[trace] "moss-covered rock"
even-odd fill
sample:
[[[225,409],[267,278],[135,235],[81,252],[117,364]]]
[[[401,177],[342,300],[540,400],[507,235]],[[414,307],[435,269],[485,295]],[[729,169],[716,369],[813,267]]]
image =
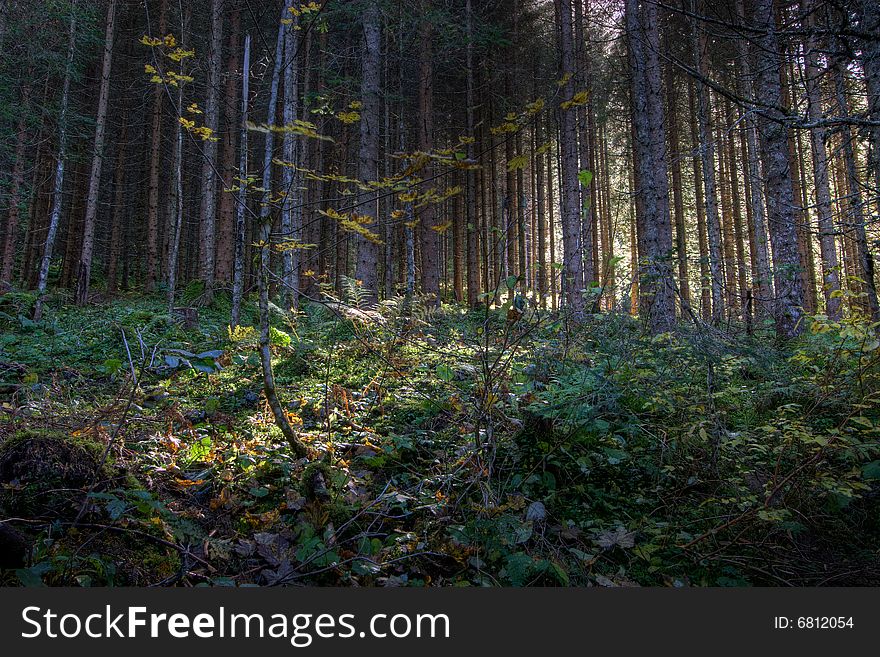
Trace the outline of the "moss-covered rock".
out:
[[[90,438],[69,436],[62,433],[27,429],[20,431],[0,444],[0,508],[11,512],[42,516],[63,515],[82,501],[82,492],[94,482],[99,487],[105,482],[114,478],[116,473],[110,462],[102,463],[106,446]]]

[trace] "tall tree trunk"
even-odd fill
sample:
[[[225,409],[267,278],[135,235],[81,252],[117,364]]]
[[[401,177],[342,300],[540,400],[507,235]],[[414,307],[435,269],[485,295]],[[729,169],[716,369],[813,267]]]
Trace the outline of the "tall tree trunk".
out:
[[[222,58],[223,0],[211,0],[210,17],[210,38],[207,89],[204,114],[206,128],[211,131],[211,136],[202,143],[201,210],[199,239],[200,243],[200,276],[204,282],[207,299],[210,300],[213,291],[215,271],[216,237],[217,180],[219,163],[217,157],[218,148],[216,139],[218,135],[221,57]]]
[[[28,136],[27,121],[30,104],[31,84],[26,82],[22,88],[21,105],[17,129],[14,162],[10,184],[7,222],[2,251],[0,255],[0,290],[5,286],[11,287],[13,279],[18,231],[21,216],[22,194],[27,140]]]
[[[667,115],[672,192],[673,196],[676,255],[678,266],[678,286],[682,311],[690,307],[690,290],[688,277],[687,238],[685,227],[685,212],[683,198],[681,163],[681,145],[679,135],[677,97],[673,67],[670,65],[666,67]]]
[[[756,270],[753,274],[757,297],[756,314],[767,314],[767,310],[772,307],[773,295],[769,251],[767,240],[767,228],[762,191],[763,185],[759,152],[757,141],[757,122],[754,112],[748,111],[745,120],[745,139],[748,163],[750,197],[749,202],[752,221],[751,228],[754,238],[753,244],[755,252]],[[737,87],[739,94],[744,97],[751,97],[748,87],[753,76],[749,52],[744,40],[738,40],[737,44],[739,65]],[[736,11],[739,16],[745,17],[743,0],[736,0]]]
[[[880,32],[880,4],[875,0],[860,0],[859,24],[861,32],[866,35],[873,35],[874,38],[865,38],[861,40],[862,66],[864,73],[867,96],[867,117],[875,123],[869,129],[870,142],[869,163],[869,169],[873,174],[873,195],[877,211],[880,212],[880,41],[877,37]]]
[[[699,145],[701,157],[702,174],[709,252],[709,267],[711,279],[712,319],[714,323],[719,323],[724,315],[724,302],[723,293],[721,228],[716,190],[714,146],[710,122],[711,114],[709,91],[703,81],[698,79],[696,83],[697,114],[699,133]],[[708,79],[708,65],[707,36],[705,30],[699,30],[696,19],[692,19],[693,45],[694,62],[703,77]],[[691,0],[692,10],[701,14],[704,10],[703,1],[697,2]]]
[[[803,330],[802,320],[804,296],[800,272],[800,259],[796,229],[795,205],[793,195],[786,119],[778,108],[782,107],[781,67],[773,4],[773,0],[754,0],[753,26],[761,31],[754,44],[755,56],[761,63],[755,74],[755,96],[768,106],[760,110],[758,122],[763,160],[768,216],[774,266],[775,316],[777,335],[784,338],[794,337]]]
[[[698,241],[698,248],[700,268],[700,288],[701,292],[700,309],[700,315],[704,322],[712,318],[712,280],[706,221],[705,203],[703,192],[704,188],[702,174],[702,155],[692,158],[693,183]],[[690,132],[692,151],[701,154],[697,114],[695,110],[696,104],[695,85],[692,80],[689,84]]]
[[[263,244],[262,239],[268,241],[271,236],[272,182],[272,166],[274,150],[274,131],[270,129],[276,124],[279,85],[284,56],[285,41],[287,29],[286,23],[289,13],[285,4],[282,8],[275,49],[272,74],[270,84],[266,124],[271,127],[265,134],[263,157],[261,169],[261,183],[262,195],[260,203],[259,226],[260,252],[260,264],[257,270],[261,269],[264,256],[268,267],[270,261],[268,251],[268,244]],[[258,280],[262,274],[258,271]]]
[[[127,209],[126,198],[126,165],[127,127],[127,115],[123,114],[119,142],[114,180],[114,198],[111,216],[111,235],[109,249],[109,261],[106,275],[108,292],[115,293],[118,288],[118,273],[120,257],[125,236],[125,214]]]
[[[539,303],[542,308],[546,308],[548,295],[547,282],[546,242],[547,226],[545,209],[546,201],[546,192],[544,175],[545,167],[545,160],[542,150],[543,122],[540,118],[535,122],[534,143],[534,149],[536,153],[535,180],[536,189],[538,254],[537,261],[537,290]]]
[[[160,276],[161,264],[159,249],[160,244],[159,215],[159,194],[161,159],[162,104],[165,91],[163,86],[156,84],[153,91],[151,118],[150,155],[149,166],[148,199],[147,228],[147,273],[145,283],[145,290],[150,293],[154,288]],[[160,35],[165,35],[167,24],[167,10],[168,0],[161,0],[158,29]]]
[[[429,153],[433,151],[433,51],[433,30],[430,20],[432,0],[420,0],[420,12],[422,16],[419,32],[419,89],[418,93],[419,111],[419,121],[418,132],[419,148],[422,152]],[[435,206],[429,203],[420,212],[421,245],[422,253],[422,292],[428,297],[427,304],[432,305],[440,305],[440,235],[435,229]],[[433,167],[428,166],[421,175],[425,179],[431,179],[433,172]]]
[[[476,170],[468,169],[465,174],[466,178],[465,192],[466,196],[465,215],[467,242],[467,302],[469,307],[475,307],[478,302],[480,287],[480,275],[478,247],[477,241],[479,232],[477,222],[477,203]],[[467,161],[473,165],[475,158],[474,94],[473,23],[473,15],[472,0],[466,0],[466,133],[469,140],[466,151]]]
[[[246,226],[245,217],[247,209],[248,149],[248,116],[250,53],[251,41],[250,34],[246,34],[245,38],[242,71],[240,124],[239,133],[239,154],[238,188],[235,223],[233,281],[231,324],[233,328],[239,326],[241,319],[241,308],[244,294],[245,256],[245,236]]]
[[[379,119],[381,110],[380,87],[381,45],[381,27],[379,6],[376,0],[368,0],[362,21],[364,37],[362,55],[360,142],[358,164],[358,178],[368,184],[377,180],[379,176],[379,148],[380,142]],[[378,214],[378,195],[373,192],[359,195],[357,210],[366,229],[377,237],[370,239],[361,234],[357,234],[357,254],[356,277],[362,284],[368,305],[375,305],[378,300],[378,265],[379,259],[377,218]]]
[[[737,160],[736,135],[735,125],[736,121],[729,98],[726,102],[726,111],[728,126],[728,138],[727,167],[730,191],[736,259],[738,304],[742,312],[742,320],[746,319],[745,315],[748,311],[747,304],[749,297],[745,251],[746,240],[743,233],[742,218],[742,207],[739,183],[740,179]]]
[[[579,176],[581,223],[581,235],[583,278],[583,287],[589,290],[597,281],[593,246],[596,234],[595,225],[595,209],[592,203],[592,193],[594,188],[595,174],[592,165],[592,153],[590,141],[590,103],[588,94],[588,101],[579,105],[576,111],[579,153],[579,171],[589,171],[590,175]],[[585,0],[574,0],[574,21],[576,72],[575,78],[578,90],[590,93],[591,73],[590,63],[585,41],[584,20],[589,13],[589,6],[585,13],[583,7]]]
[[[33,321],[41,320],[45,292],[47,287],[49,270],[54,244],[62,209],[64,175],[68,135],[68,115],[71,77],[73,73],[76,41],[76,13],[78,9],[75,1],[71,7],[69,26],[69,40],[63,80],[58,123],[58,144],[52,198],[52,207],[38,275],[37,290],[37,298],[34,308]]]
[[[582,292],[583,273],[579,197],[578,170],[577,111],[571,104],[574,94],[575,57],[572,27],[572,0],[555,0],[556,11],[559,28],[561,59],[561,77],[565,82],[562,88],[562,105],[560,111],[561,133],[560,137],[561,159],[561,190],[562,196],[561,221],[564,254],[563,271],[563,286],[565,302],[571,311],[578,313],[583,312],[584,300]]]
[[[635,135],[635,148],[639,170],[637,194],[643,202],[645,235],[644,272],[640,279],[642,295],[648,306],[640,309],[651,331],[656,334],[668,330],[675,322],[674,282],[669,259],[672,249],[672,240],[669,207],[667,170],[661,76],[658,53],[659,47],[658,9],[655,3],[647,1],[640,6],[639,0],[625,0],[626,25],[631,52]]]
[[[849,196],[848,230],[852,232],[856,244],[859,269],[859,277],[863,282],[866,295],[866,312],[873,321],[880,321],[880,310],[874,274],[874,260],[868,244],[866,231],[864,203],[861,188],[862,184],[858,176],[854,143],[855,137],[849,124],[843,124],[840,129],[840,135]],[[834,79],[834,87],[837,110],[840,116],[848,116],[850,111],[847,98],[844,62],[838,59],[832,67]]]
[[[104,144],[106,129],[106,118],[109,99],[114,37],[115,32],[117,0],[110,0],[107,13],[105,42],[103,56],[98,108],[96,118],[93,155],[83,230],[82,249],[77,272],[77,281],[75,299],[77,305],[87,304],[89,292],[91,269],[94,248],[96,220],[102,167],[104,156]]]
[[[297,169],[299,165],[299,138],[290,130],[284,130],[282,145],[282,156],[285,162],[282,172],[281,242],[282,278],[282,288],[281,295],[285,302],[285,308],[298,308],[300,290],[299,277],[299,258],[302,230],[301,177]],[[283,121],[286,127],[292,127],[299,114],[299,94],[300,74],[298,38],[299,17],[294,14],[287,28],[285,37]]]
[[[172,193],[170,197],[173,201],[173,205],[169,204],[169,217],[170,221],[167,253],[168,257],[166,269],[168,286],[166,299],[168,315],[173,316],[178,274],[180,246],[183,229],[184,203],[183,187],[184,137],[183,127],[179,120],[175,123],[175,142],[172,158]],[[188,39],[188,33],[191,17],[191,6],[181,7],[183,14],[180,18],[181,22],[180,30],[182,43]],[[178,120],[184,111],[184,84],[179,84],[177,88],[177,94],[175,110],[178,114]],[[180,63],[180,74],[185,75],[184,59]]]
[[[215,281],[221,284],[228,284],[234,277],[234,268],[237,204],[236,195],[230,191],[236,188],[236,139],[239,132],[240,122],[237,117],[239,101],[239,73],[241,61],[240,33],[241,29],[240,9],[236,6],[232,14],[228,45],[229,54],[224,95],[224,124],[221,157],[221,188],[218,212],[217,241],[215,264]]]

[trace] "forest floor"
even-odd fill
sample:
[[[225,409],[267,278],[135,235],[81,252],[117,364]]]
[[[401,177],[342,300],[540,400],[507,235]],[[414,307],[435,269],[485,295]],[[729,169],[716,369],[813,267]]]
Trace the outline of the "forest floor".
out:
[[[27,319],[33,298],[20,292],[0,296],[0,583],[7,585],[249,585],[310,584],[354,586],[530,585],[880,585],[880,349],[871,326],[855,320],[838,324],[814,317],[805,337],[782,348],[774,346],[770,327],[759,325],[754,334],[689,325],[660,336],[647,336],[637,319],[614,313],[588,317],[575,324],[549,312],[470,311],[454,306],[403,313],[400,299],[365,313],[344,304],[309,304],[293,319],[273,313],[273,355],[279,395],[310,456],[298,459],[285,442],[265,402],[253,328],[229,332],[227,299],[219,293],[190,329],[166,315],[161,297],[123,296],[81,309],[54,298],[39,325]],[[197,305],[198,289],[182,302]]]

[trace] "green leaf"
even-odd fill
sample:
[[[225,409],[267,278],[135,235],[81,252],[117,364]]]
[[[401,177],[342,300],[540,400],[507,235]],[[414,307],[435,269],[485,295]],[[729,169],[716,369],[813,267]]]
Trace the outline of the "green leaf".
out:
[[[445,382],[449,382],[453,381],[455,377],[455,372],[448,364],[442,363],[436,366],[435,370],[439,378]]]
[[[578,179],[580,183],[583,187],[588,187],[592,181],[593,177],[593,173],[588,170],[583,170],[578,172]]]
[[[864,479],[875,480],[880,480],[880,460],[876,460],[867,464],[862,467],[862,476]]]

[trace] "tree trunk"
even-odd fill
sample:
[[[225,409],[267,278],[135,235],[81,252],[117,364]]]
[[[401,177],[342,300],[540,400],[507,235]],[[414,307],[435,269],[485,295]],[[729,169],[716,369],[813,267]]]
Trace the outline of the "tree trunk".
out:
[[[668,186],[661,76],[658,53],[659,47],[658,8],[652,1],[640,6],[639,0],[626,0],[625,9],[627,30],[631,52],[635,137],[634,149],[637,154],[639,184],[635,191],[642,200],[644,211],[644,268],[640,281],[642,298],[648,307],[639,308],[651,331],[656,334],[668,330],[675,322],[674,283],[669,257],[672,250],[672,240],[669,209]]]
[[[25,151],[28,137],[27,122],[30,105],[31,84],[25,83],[22,89],[21,106],[17,128],[16,143],[13,170],[10,183],[8,216],[0,264],[0,290],[5,286],[11,287],[13,279],[17,238],[21,214],[22,194],[22,188],[24,183]]]
[[[219,120],[220,72],[221,66],[223,17],[222,12],[223,0],[211,0],[210,38],[207,89],[204,114],[206,128],[210,130],[210,137],[202,143],[201,210],[199,239],[200,243],[200,275],[205,284],[206,298],[210,300],[214,286],[216,242],[217,175],[219,163],[217,159],[217,143]]]
[[[107,281],[107,291],[114,294],[118,288],[118,274],[120,255],[124,241],[125,225],[125,214],[127,209],[126,198],[126,161],[127,117],[123,113],[122,118],[122,127],[120,132],[115,175],[114,180],[114,199],[111,217],[111,235],[109,249],[109,261],[106,275]]]
[[[77,281],[75,299],[77,305],[85,305],[88,300],[95,236],[95,228],[102,167],[104,155],[104,142],[106,130],[106,120],[110,89],[110,82],[115,31],[117,0],[110,0],[107,13],[105,42],[103,55],[101,81],[94,139],[94,148],[85,216],[83,227],[82,249],[77,272]]]
[[[476,170],[468,169],[465,174],[466,178],[465,193],[465,215],[467,242],[467,303],[470,308],[477,306],[480,290],[480,275],[478,247],[477,204]],[[473,163],[475,159],[474,93],[473,28],[473,15],[472,0],[466,0],[466,134],[469,140],[467,145],[466,156],[469,163]]]
[[[720,322],[724,314],[721,230],[716,189],[714,146],[710,122],[711,114],[709,91],[704,83],[698,79],[696,83],[697,114],[701,160],[701,175],[703,182],[709,253],[709,266],[711,281],[712,319],[715,324]],[[693,35],[694,61],[702,77],[708,77],[709,56],[707,50],[707,36],[705,30],[700,31],[694,19],[692,29]],[[703,1],[696,4],[691,0],[692,11],[703,13]]]
[[[147,273],[145,283],[145,290],[150,293],[154,288],[160,276],[161,264],[159,249],[159,195],[161,155],[162,104],[165,91],[162,85],[156,84],[153,90],[152,116],[149,169],[147,227]],[[160,5],[159,24],[159,34],[166,34],[167,8],[168,0],[162,0]]]
[[[251,34],[246,34],[245,38],[242,71],[239,146],[238,189],[236,211],[234,242],[233,288],[232,299],[231,325],[234,329],[240,324],[241,316],[241,309],[244,293],[245,245],[245,232],[246,226],[245,217],[247,209],[248,147],[248,111]]]
[[[364,36],[362,58],[360,142],[358,164],[358,178],[367,184],[377,181],[379,176],[379,147],[380,141],[379,120],[381,109],[380,85],[381,47],[381,27],[379,6],[375,0],[369,0],[362,19]],[[378,300],[378,265],[379,259],[377,219],[378,215],[378,195],[373,192],[359,195],[357,211],[365,228],[377,236],[372,239],[357,234],[357,254],[356,277],[362,284],[368,306],[374,306]]]
[[[753,273],[753,283],[757,294],[756,314],[766,314],[767,309],[771,308],[773,297],[769,251],[767,241],[767,229],[762,192],[763,185],[757,140],[757,123],[754,112],[748,111],[745,120],[745,139],[748,163],[750,197],[749,202],[752,221],[751,228],[754,238],[753,244],[755,252],[756,269]],[[751,97],[748,87],[753,77],[749,52],[744,40],[738,40],[737,44],[738,50],[739,74],[737,90],[742,97]],[[736,11],[739,16],[745,16],[743,0],[736,0]]]
[[[433,55],[432,51],[433,31],[428,15],[431,10],[431,0],[420,0],[420,7],[423,18],[420,25],[419,70],[419,89],[418,93],[419,111],[419,121],[418,132],[419,148],[422,152],[429,153],[433,151]],[[435,306],[440,304],[440,235],[435,229],[435,206],[429,203],[420,212],[421,245],[422,251],[422,292],[426,295],[428,305]],[[431,179],[434,169],[431,165],[422,172],[422,179]]]
[[[869,169],[873,174],[873,194],[877,212],[880,213],[880,41],[877,37],[880,32],[880,4],[875,0],[860,0],[860,9],[859,24],[862,34],[875,36],[861,40],[862,60],[867,96],[867,117],[875,123],[869,129],[870,142],[869,163]]]
[[[880,310],[874,275],[874,260],[868,244],[866,231],[864,203],[861,188],[862,184],[858,176],[852,128],[849,124],[843,124],[840,128],[840,137],[842,141],[842,152],[846,175],[849,196],[848,231],[852,232],[856,244],[859,272],[858,277],[862,280],[866,296],[866,312],[873,322],[880,321]],[[845,87],[845,63],[839,59],[833,64],[835,99],[839,116],[848,116],[850,111]]]
[[[34,308],[33,321],[41,320],[45,292],[47,287],[49,270],[54,244],[62,209],[64,173],[68,135],[67,128],[70,86],[75,53],[76,39],[76,12],[78,8],[75,1],[71,8],[69,27],[69,39],[61,97],[58,124],[58,146],[52,198],[52,208],[39,269],[37,287],[37,298]]]
[[[771,245],[773,249],[776,329],[778,337],[787,338],[794,337],[803,330],[802,318],[804,297],[801,282],[800,267],[788,142],[788,128],[781,111],[782,99],[779,47],[774,16],[773,0],[754,0],[753,13],[754,26],[761,32],[754,45],[755,57],[761,64],[755,73],[755,96],[768,106],[760,110],[758,122],[763,162]]]
[[[302,232],[301,177],[296,168],[299,164],[299,137],[289,129],[283,133],[282,148],[282,156],[285,164],[282,170],[281,244],[282,276],[282,288],[281,295],[285,302],[285,308],[298,308],[300,290],[299,277],[299,257]],[[283,122],[287,128],[292,127],[299,115],[299,93],[300,75],[298,37],[299,16],[294,15],[286,29],[284,57],[284,83]]]
[[[561,133],[560,137],[561,161],[561,187],[562,201],[560,223],[561,221],[564,254],[563,271],[563,288],[565,302],[571,311],[579,314],[584,309],[583,284],[583,274],[578,175],[577,109],[570,106],[560,109]],[[575,59],[572,26],[572,0],[555,0],[559,31],[561,58],[561,77],[564,81],[561,98],[563,105],[572,101],[574,94]]]
[[[218,213],[217,242],[215,264],[215,281],[221,284],[228,284],[234,277],[237,196],[231,191],[237,187],[236,174],[236,140],[241,122],[237,118],[239,99],[239,73],[241,61],[240,32],[241,25],[240,10],[236,7],[232,14],[229,41],[229,55],[224,94],[224,123],[221,158],[221,186]]]

